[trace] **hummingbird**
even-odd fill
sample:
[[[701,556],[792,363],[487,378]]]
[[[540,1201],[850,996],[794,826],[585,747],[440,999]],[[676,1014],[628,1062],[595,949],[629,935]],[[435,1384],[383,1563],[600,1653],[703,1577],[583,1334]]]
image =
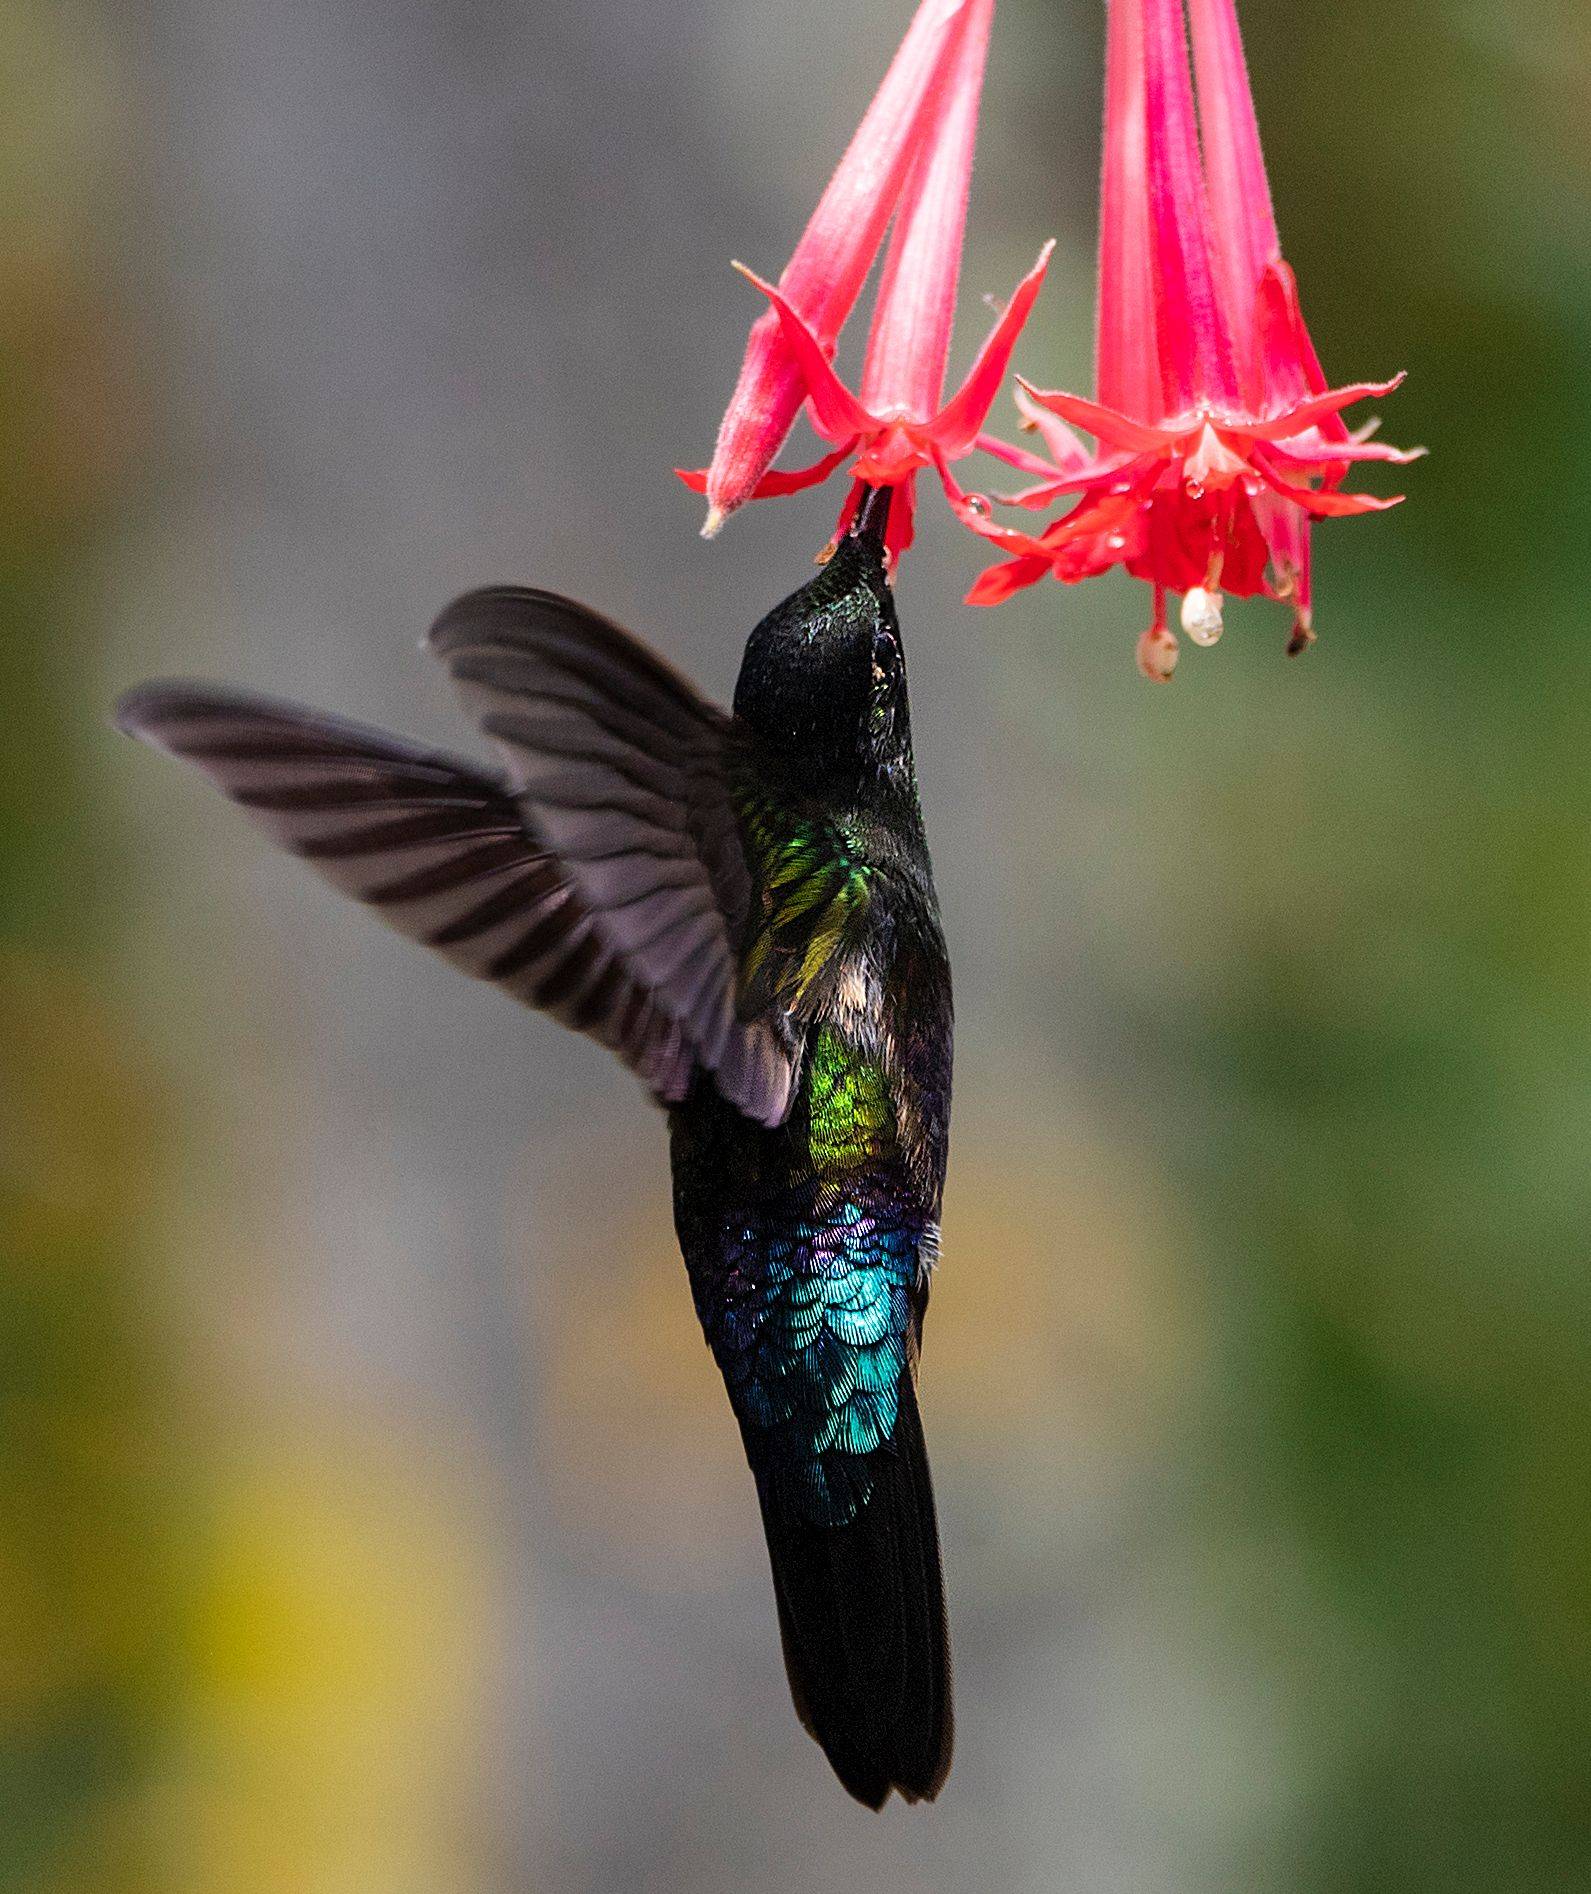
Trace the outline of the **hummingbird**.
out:
[[[495,769],[318,711],[200,682],[152,682],[118,704],[118,727],[198,768],[277,843],[451,964],[610,1047],[669,1115],[674,1217],[695,1307],[741,1433],[765,1528],[783,1654],[796,1713],[852,1796],[869,1807],[935,1797],[952,1761],[951,1671],[938,1531],[917,1392],[920,1342],[939,1236],[953,1070],[951,977],[917,790],[901,632],[884,552],[890,489],[872,489],[825,567],[752,630],[727,715],[632,634],[568,597],[514,586],[474,590],[445,608],[426,638],[500,761]]]

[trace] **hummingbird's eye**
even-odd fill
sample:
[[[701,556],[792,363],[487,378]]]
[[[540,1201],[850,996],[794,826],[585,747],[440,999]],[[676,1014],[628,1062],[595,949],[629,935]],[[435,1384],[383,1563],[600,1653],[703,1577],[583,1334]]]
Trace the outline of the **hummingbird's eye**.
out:
[[[881,629],[874,634],[872,645],[872,676],[875,686],[892,682],[897,675],[900,667],[900,653],[898,643],[891,632]]]

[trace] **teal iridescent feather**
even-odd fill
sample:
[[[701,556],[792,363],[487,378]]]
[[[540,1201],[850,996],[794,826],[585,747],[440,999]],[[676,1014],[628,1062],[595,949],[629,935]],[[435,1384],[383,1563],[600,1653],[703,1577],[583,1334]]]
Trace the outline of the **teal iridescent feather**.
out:
[[[932,1225],[902,1156],[888,1081],[879,1063],[860,1054],[837,1028],[826,1026],[814,1033],[795,1107],[785,1125],[767,1132],[703,1099],[675,1114],[676,1212],[703,1323],[739,1419],[801,1515],[820,1525],[849,1522],[872,1490],[870,1456],[889,1445],[896,1423]]]

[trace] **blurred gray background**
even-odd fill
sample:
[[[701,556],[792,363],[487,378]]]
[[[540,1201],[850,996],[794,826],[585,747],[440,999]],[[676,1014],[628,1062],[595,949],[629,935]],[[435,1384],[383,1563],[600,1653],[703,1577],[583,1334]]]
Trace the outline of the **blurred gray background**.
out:
[[[777,272],[906,24],[906,1],[156,0],[135,9],[10,4],[5,185],[23,237],[8,273],[7,699],[20,708],[0,832],[12,917],[0,968],[16,1146],[5,1582],[25,1636],[8,1665],[0,1876],[24,1890],[1010,1891],[1564,1890],[1584,1885],[1587,1623],[1585,825],[1586,31],[1576,9],[1540,3],[1244,7],[1283,231],[1333,378],[1415,370],[1387,432],[1436,447],[1401,514],[1320,534],[1318,651],[1286,663],[1286,614],[1254,603],[1157,693],[1133,669],[1144,595],[1116,580],[976,614],[957,603],[981,561],[932,492],[900,584],[922,786],[958,984],[957,1108],[945,1247],[924,1362],[958,1658],[959,1760],[938,1806],[870,1815],[845,1799],[789,1709],[753,1495],[671,1238],[662,1121],[601,1053],[436,965],[275,855],[197,782],[105,731],[112,694],[146,675],[194,672],[296,697],[451,745],[470,740],[419,635],[455,591],[517,578],[589,599],[727,698],[750,623],[807,574],[839,490],[747,510],[709,547],[671,467],[705,460],[756,303],[728,259]],[[1102,9],[1080,0],[1006,0],[996,28],[954,371],[1047,235],[1061,247],[1018,365],[1047,385],[1088,385]]]

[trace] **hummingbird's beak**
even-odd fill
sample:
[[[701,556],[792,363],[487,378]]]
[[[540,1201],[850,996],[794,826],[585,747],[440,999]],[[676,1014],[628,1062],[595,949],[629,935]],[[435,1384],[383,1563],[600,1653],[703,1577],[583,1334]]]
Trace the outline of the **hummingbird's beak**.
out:
[[[885,556],[885,536],[894,489],[889,486],[866,487],[857,507],[847,537],[873,551],[883,563]]]

